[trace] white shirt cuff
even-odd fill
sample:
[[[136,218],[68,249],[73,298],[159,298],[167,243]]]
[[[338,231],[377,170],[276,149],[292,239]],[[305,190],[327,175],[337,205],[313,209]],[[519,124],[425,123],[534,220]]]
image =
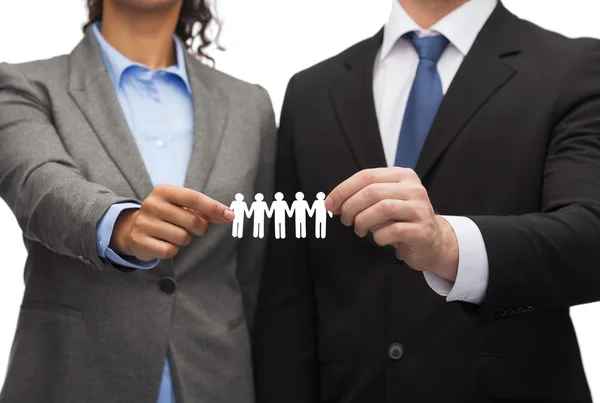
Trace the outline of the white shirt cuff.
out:
[[[488,259],[484,239],[477,225],[467,217],[455,216],[442,216],[452,227],[457,237],[459,252],[458,272],[456,282],[453,283],[430,272],[424,272],[424,277],[431,289],[441,296],[445,296],[447,301],[462,301],[480,305],[483,301],[487,290],[489,275]]]

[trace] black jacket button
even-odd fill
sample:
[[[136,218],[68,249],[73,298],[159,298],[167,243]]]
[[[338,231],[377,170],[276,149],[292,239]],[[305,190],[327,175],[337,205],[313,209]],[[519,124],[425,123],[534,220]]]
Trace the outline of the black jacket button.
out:
[[[392,343],[389,348],[388,353],[389,357],[393,360],[397,360],[401,359],[404,353],[404,347],[402,344],[398,343]]]
[[[164,293],[169,295],[174,293],[176,289],[176,283],[174,279],[170,278],[163,278],[159,283],[159,289]]]

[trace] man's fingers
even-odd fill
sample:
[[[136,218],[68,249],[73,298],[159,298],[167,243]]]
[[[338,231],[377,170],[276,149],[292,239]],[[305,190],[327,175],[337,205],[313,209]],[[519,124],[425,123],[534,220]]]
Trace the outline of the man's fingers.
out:
[[[418,182],[418,177],[413,170],[405,168],[394,167],[392,168],[379,168],[363,170],[354,175],[337,186],[327,197],[325,203],[327,210],[331,211],[335,214],[340,214],[341,206],[352,196],[365,187],[373,183],[389,183],[398,182],[409,179],[416,179]]]
[[[381,228],[373,232],[373,238],[376,243],[381,246],[390,245],[396,247],[398,245],[413,239],[419,230],[419,225],[415,223],[397,222]]]
[[[414,207],[413,202],[398,200],[393,200],[387,199],[379,202],[368,208],[357,215],[354,224],[355,231],[359,236],[363,237],[369,232],[373,232],[387,222],[411,222],[419,217]]]
[[[414,193],[413,188],[421,185],[406,185],[395,183],[374,183],[364,187],[343,203],[340,209],[341,219],[342,223],[346,225],[352,225],[357,215],[374,205],[384,200],[410,200]]]
[[[395,223],[394,221],[388,221],[381,224],[375,226],[369,230],[373,233],[381,228],[382,228]]]
[[[197,212],[205,214],[209,221],[220,223],[229,222],[233,220],[235,215],[231,209],[225,205],[199,192],[190,189],[173,186],[171,187],[163,187],[164,191],[163,195],[167,201],[178,206],[195,210]]]

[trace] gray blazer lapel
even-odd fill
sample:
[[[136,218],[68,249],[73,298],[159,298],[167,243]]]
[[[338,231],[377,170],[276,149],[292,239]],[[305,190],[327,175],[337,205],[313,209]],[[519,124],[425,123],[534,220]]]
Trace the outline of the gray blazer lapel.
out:
[[[194,106],[194,145],[185,180],[185,187],[199,191],[203,191],[210,176],[213,167],[217,158],[227,119],[229,103],[227,97],[212,78],[211,72],[206,70],[211,68],[204,65],[186,53],[186,67],[192,89]]]
[[[70,72],[69,91],[72,97],[87,119],[99,138],[104,147],[124,176],[139,199],[144,200],[152,190],[153,186],[119,103],[101,56],[99,47],[92,33],[89,29],[87,34],[70,55]]]

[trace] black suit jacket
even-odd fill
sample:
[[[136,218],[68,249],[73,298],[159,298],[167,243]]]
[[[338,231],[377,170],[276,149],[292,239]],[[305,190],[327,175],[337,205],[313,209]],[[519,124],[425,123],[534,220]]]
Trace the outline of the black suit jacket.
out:
[[[367,403],[430,402],[485,403],[505,399],[522,402],[590,402],[591,399],[568,307],[600,299],[600,43],[591,39],[570,40],[521,20],[499,5],[483,28],[447,92],[416,167],[437,213],[470,217],[483,233],[489,261],[489,286],[482,307],[460,302],[448,303],[428,287],[423,276],[396,259],[393,249],[378,247],[372,239],[361,239],[336,219],[329,220],[326,240],[315,239],[309,226],[308,238],[272,241],[269,262],[263,280],[254,338],[258,403]],[[374,58],[382,42],[383,32],[292,78],[285,98],[280,127],[277,188],[289,199],[300,189],[311,199],[320,191],[327,192],[361,169],[386,166],[374,107],[372,81]]]

